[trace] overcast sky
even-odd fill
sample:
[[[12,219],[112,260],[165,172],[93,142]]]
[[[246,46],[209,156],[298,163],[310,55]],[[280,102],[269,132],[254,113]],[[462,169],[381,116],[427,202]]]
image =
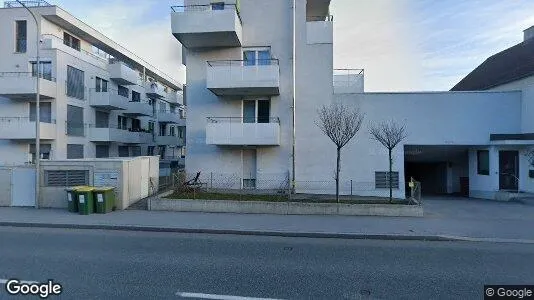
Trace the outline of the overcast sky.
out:
[[[522,30],[534,25],[534,0],[332,0],[331,12],[334,16],[334,67],[339,68],[365,68],[365,91],[403,91],[448,90],[469,72],[490,56],[522,41]],[[52,4],[57,4],[82,20],[179,80],[183,80],[185,73],[180,57],[181,47],[170,32],[170,6],[180,4],[179,0],[48,0]]]

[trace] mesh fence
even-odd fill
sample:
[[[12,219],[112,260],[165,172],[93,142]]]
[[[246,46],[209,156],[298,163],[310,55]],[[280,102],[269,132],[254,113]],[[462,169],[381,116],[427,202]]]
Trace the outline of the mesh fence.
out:
[[[182,171],[173,174],[172,179],[160,178],[160,187],[175,190],[174,197],[188,199],[241,200],[315,202],[335,202],[336,184],[335,180],[325,181],[296,181],[293,188],[289,174],[258,174],[253,178],[238,174],[218,173],[186,173]],[[341,180],[339,188],[340,194],[339,201],[344,202],[384,202],[389,201],[389,188],[376,188],[375,182],[365,182],[350,180]],[[393,202],[410,202],[411,196],[407,196],[398,188],[392,189]],[[420,190],[420,183],[418,189]]]

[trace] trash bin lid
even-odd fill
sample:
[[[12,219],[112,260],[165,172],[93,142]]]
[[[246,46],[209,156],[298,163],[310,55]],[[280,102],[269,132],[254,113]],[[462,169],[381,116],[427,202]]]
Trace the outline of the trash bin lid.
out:
[[[115,189],[115,187],[94,187],[94,191],[100,192],[111,191]]]
[[[77,189],[76,188],[76,192],[92,192],[94,189],[94,187],[84,186],[85,187],[81,187]]]
[[[76,191],[82,188],[86,188],[89,186],[72,186],[74,187],[69,187],[65,188],[65,191]]]

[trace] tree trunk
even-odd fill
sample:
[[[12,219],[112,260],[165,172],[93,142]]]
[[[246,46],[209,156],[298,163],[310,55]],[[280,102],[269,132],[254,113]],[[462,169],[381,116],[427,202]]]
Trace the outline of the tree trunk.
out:
[[[392,149],[388,149],[389,161],[389,197],[389,202],[392,203],[392,163],[393,165],[392,158]]]
[[[336,202],[339,203],[339,190],[340,172],[340,158],[341,148],[338,147],[337,150],[337,155],[336,174]]]

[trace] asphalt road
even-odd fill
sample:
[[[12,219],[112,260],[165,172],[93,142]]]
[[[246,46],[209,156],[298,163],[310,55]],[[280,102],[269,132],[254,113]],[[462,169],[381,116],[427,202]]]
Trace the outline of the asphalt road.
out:
[[[42,229],[0,227],[0,281],[12,278],[41,282],[51,279],[62,284],[64,290],[58,299],[187,299],[227,299],[231,300],[262,298],[289,299],[483,299],[483,284],[534,284],[534,245],[453,242],[392,241],[292,238],[112,231],[93,230]],[[10,299],[2,285],[0,299]]]

